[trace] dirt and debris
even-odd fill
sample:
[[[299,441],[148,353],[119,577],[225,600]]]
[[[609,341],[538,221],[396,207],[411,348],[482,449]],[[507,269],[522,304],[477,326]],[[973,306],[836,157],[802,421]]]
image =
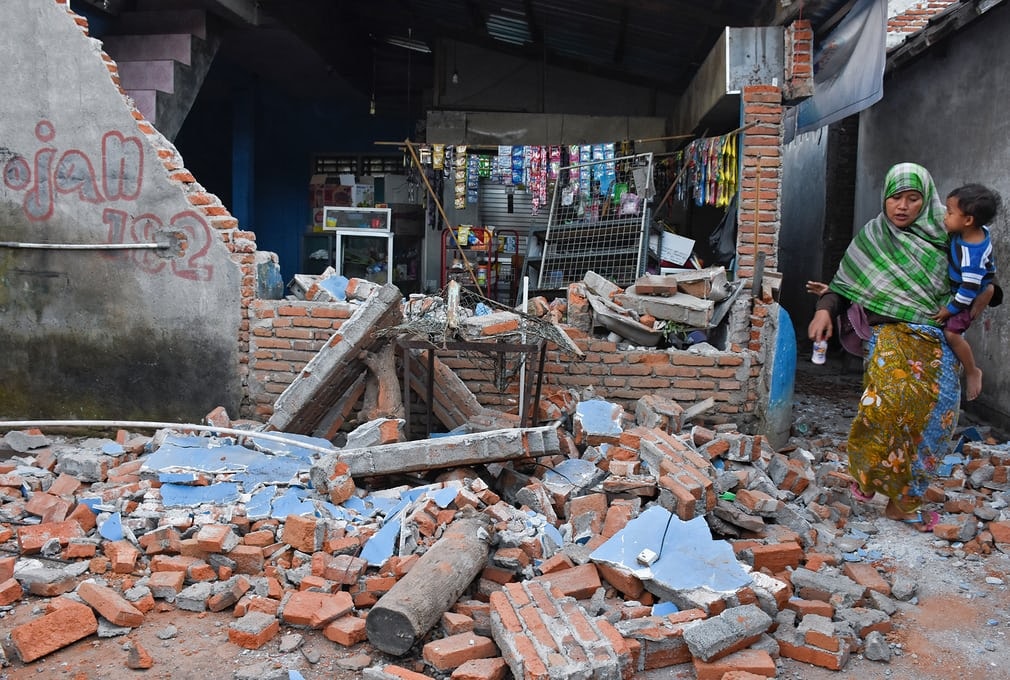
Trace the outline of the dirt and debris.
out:
[[[633,413],[588,394],[546,394],[551,420],[526,429],[507,419],[409,442],[397,417],[381,416],[347,434],[344,448],[322,438],[232,420],[218,408],[206,420],[229,435],[174,429],[79,434],[14,428],[0,441],[0,678],[63,677],[79,679],[198,674],[215,678],[746,678],[990,678],[1010,667],[1010,603],[1006,591],[1010,445],[1002,432],[967,417],[928,499],[944,519],[932,535],[882,517],[882,502],[857,503],[848,494],[844,438],[859,392],[859,372],[836,356],[824,366],[798,366],[792,438],[782,450],[724,423],[706,422],[706,404],[679,404],[650,395],[639,400]]]

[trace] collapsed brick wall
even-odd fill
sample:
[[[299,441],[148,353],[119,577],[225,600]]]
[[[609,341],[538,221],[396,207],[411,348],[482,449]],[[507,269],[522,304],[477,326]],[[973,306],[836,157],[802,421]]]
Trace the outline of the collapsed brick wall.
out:
[[[636,400],[647,394],[655,394],[688,405],[711,398],[716,402],[708,417],[734,422],[747,421],[753,418],[758,400],[757,385],[762,363],[756,353],[736,347],[731,351],[696,352],[658,349],[620,350],[615,342],[596,338],[581,338],[576,341],[587,356],[579,360],[551,348],[547,351],[543,382],[545,386],[575,389],[580,394],[589,387],[598,397],[619,403],[633,412]],[[355,310],[355,306],[348,303],[276,300],[258,300],[251,306],[249,397],[254,406],[251,415],[258,420],[267,420],[273,412],[273,403],[332,335]],[[491,360],[481,356],[439,352],[439,359],[457,373],[483,406],[504,411],[514,411],[518,402],[519,384],[513,379],[501,390],[496,382]],[[757,312],[752,343],[760,343],[761,312]]]

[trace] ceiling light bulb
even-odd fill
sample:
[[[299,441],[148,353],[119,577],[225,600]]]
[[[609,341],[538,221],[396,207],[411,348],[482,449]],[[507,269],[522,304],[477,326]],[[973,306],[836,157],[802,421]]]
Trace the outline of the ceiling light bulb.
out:
[[[374,94],[370,100],[369,109],[369,114],[371,115],[375,115],[376,111],[376,107],[375,103]]]
[[[458,71],[453,71],[451,78],[451,82],[454,84],[458,84],[460,79]]]

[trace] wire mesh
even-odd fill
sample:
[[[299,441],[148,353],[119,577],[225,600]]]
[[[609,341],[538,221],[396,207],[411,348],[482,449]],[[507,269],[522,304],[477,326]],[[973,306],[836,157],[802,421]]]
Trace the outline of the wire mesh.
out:
[[[610,159],[584,162],[560,168],[552,197],[549,219],[543,245],[543,260],[537,283],[537,289],[559,289],[584,278],[586,272],[591,270],[620,286],[631,285],[645,270],[645,258],[648,245],[649,203],[653,193],[652,178],[653,154],[648,153]]]

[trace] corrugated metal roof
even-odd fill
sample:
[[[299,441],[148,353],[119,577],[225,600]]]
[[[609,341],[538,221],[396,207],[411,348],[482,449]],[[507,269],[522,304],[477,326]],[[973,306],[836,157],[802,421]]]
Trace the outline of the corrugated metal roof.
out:
[[[763,26],[792,21],[798,16],[810,19],[815,26],[844,14],[853,0],[367,0],[352,2],[325,0],[255,0],[261,14],[284,25],[310,45],[336,71],[365,94],[372,90],[372,62],[378,62],[376,91],[404,92],[404,73],[410,66],[414,105],[421,105],[420,93],[432,87],[438,61],[452,58],[440,51],[446,45],[459,42],[564,68],[652,88],[675,97],[682,93],[726,26]],[[387,44],[389,38],[422,44],[433,53],[428,54]]]

